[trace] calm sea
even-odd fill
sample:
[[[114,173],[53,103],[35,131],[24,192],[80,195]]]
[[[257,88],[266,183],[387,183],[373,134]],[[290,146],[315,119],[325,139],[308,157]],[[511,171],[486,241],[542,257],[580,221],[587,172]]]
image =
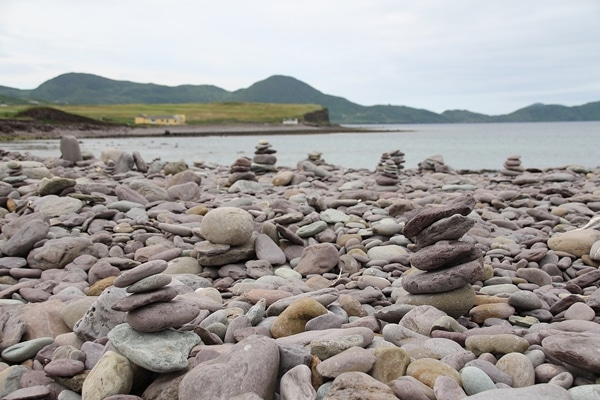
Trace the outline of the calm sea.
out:
[[[600,166],[599,146],[600,138],[600,122],[557,122],[549,123],[437,124],[384,125],[368,126],[370,133],[333,133],[329,134],[181,137],[127,138],[119,139],[80,139],[80,147],[98,157],[103,149],[111,147],[130,152],[137,150],[147,162],[157,158],[168,161],[184,160],[189,163],[199,160],[220,165],[231,165],[236,158],[243,156],[252,157],[256,143],[262,139],[267,139],[277,151],[278,166],[294,166],[312,150],[322,151],[325,162],[345,167],[374,169],[382,153],[398,149],[405,153],[405,168],[416,168],[419,162],[432,155],[442,155],[445,163],[456,169],[501,169],[506,158],[512,155],[520,155],[523,166],[527,168],[543,168],[576,165],[592,168]],[[60,157],[59,140],[37,140],[1,143],[0,148],[45,157]]]

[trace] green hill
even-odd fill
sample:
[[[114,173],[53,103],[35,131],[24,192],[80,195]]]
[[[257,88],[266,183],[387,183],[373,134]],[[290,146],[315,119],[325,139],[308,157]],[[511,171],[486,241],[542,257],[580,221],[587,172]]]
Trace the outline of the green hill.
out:
[[[170,86],[114,80],[90,74],[78,73],[67,73],[47,81],[34,90],[22,90],[0,85],[0,95],[23,101],[35,100],[48,104],[76,104],[80,105],[121,104],[166,104],[230,102],[247,102],[305,104],[318,104],[328,109],[331,122],[340,124],[449,123],[575,121],[600,120],[600,101],[572,107],[537,104],[517,110],[511,114],[492,116],[475,113],[465,110],[449,110],[439,114],[427,110],[395,105],[385,105],[363,106],[352,102],[344,98],[323,93],[303,82],[291,77],[276,75],[255,83],[249,87],[231,92],[212,85],[190,85]]]

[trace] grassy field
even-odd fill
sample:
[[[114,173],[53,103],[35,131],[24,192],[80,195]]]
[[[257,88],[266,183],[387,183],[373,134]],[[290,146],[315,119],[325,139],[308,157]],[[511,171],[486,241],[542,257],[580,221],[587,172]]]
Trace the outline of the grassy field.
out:
[[[251,103],[190,103],[188,104],[133,104],[111,105],[52,105],[51,107],[70,113],[108,122],[133,125],[135,117],[140,114],[157,115],[185,114],[187,124],[196,125],[209,124],[244,123],[279,123],[286,118],[301,118],[304,114],[322,109],[322,106],[313,104],[285,104]],[[0,118],[14,118],[16,113],[32,107],[31,105],[15,105],[0,108]]]

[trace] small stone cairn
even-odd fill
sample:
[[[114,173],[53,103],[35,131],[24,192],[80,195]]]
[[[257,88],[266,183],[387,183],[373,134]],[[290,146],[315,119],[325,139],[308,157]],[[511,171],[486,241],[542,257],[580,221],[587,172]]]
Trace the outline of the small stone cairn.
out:
[[[475,293],[471,285],[483,278],[483,263],[482,252],[473,244],[459,239],[473,226],[474,221],[466,216],[474,209],[475,201],[471,193],[458,198],[446,206],[425,208],[406,223],[403,233],[406,237],[414,238],[416,252],[412,253],[410,257],[411,269],[402,275],[402,287],[408,293],[397,302],[418,305],[431,305],[456,318],[470,310],[474,305]]]
[[[318,166],[321,165],[325,164],[325,161],[322,157],[322,152],[315,150],[313,150],[307,154],[307,160]]]
[[[400,180],[399,173],[404,167],[404,153],[399,150],[394,150],[396,151],[383,153],[376,169],[377,173],[375,180],[378,185],[383,186],[392,186],[398,184]]]
[[[234,183],[239,180],[243,180],[256,181],[256,177],[255,173],[251,171],[252,161],[249,157],[241,157],[234,161],[230,168],[230,175],[228,181],[230,185]]]
[[[426,171],[441,172],[450,172],[451,168],[445,164],[444,160],[442,155],[435,155],[428,157],[424,160],[418,164],[418,169],[419,167],[420,172]]]
[[[518,176],[520,175],[525,171],[521,164],[521,155],[512,155],[507,158],[503,165],[505,168],[500,171],[503,175],[510,176]]]
[[[251,169],[253,171],[256,173],[261,174],[268,172],[273,172],[277,171],[275,165],[277,161],[277,157],[275,156],[276,150],[272,148],[272,145],[266,140],[262,138],[255,147],[255,154],[252,160]]]
[[[169,264],[163,260],[152,260],[124,272],[115,279],[113,283],[115,287],[124,288],[131,294],[114,303],[111,309],[118,311],[127,312],[126,321],[132,328],[139,332],[153,333],[172,328],[178,328],[196,318],[200,311],[199,305],[188,300],[174,298],[179,294],[177,289],[173,286],[168,286],[172,279],[169,275],[162,274]],[[159,320],[155,316],[160,316]]]

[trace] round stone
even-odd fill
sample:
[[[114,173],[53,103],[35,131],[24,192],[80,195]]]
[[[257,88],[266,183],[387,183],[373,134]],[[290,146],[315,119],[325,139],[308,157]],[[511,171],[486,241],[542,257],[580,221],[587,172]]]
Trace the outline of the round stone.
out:
[[[250,240],[254,227],[254,221],[252,215],[245,210],[235,207],[219,207],[208,212],[203,218],[201,224],[201,231],[204,238],[212,243],[229,245],[234,246],[246,243]]]

